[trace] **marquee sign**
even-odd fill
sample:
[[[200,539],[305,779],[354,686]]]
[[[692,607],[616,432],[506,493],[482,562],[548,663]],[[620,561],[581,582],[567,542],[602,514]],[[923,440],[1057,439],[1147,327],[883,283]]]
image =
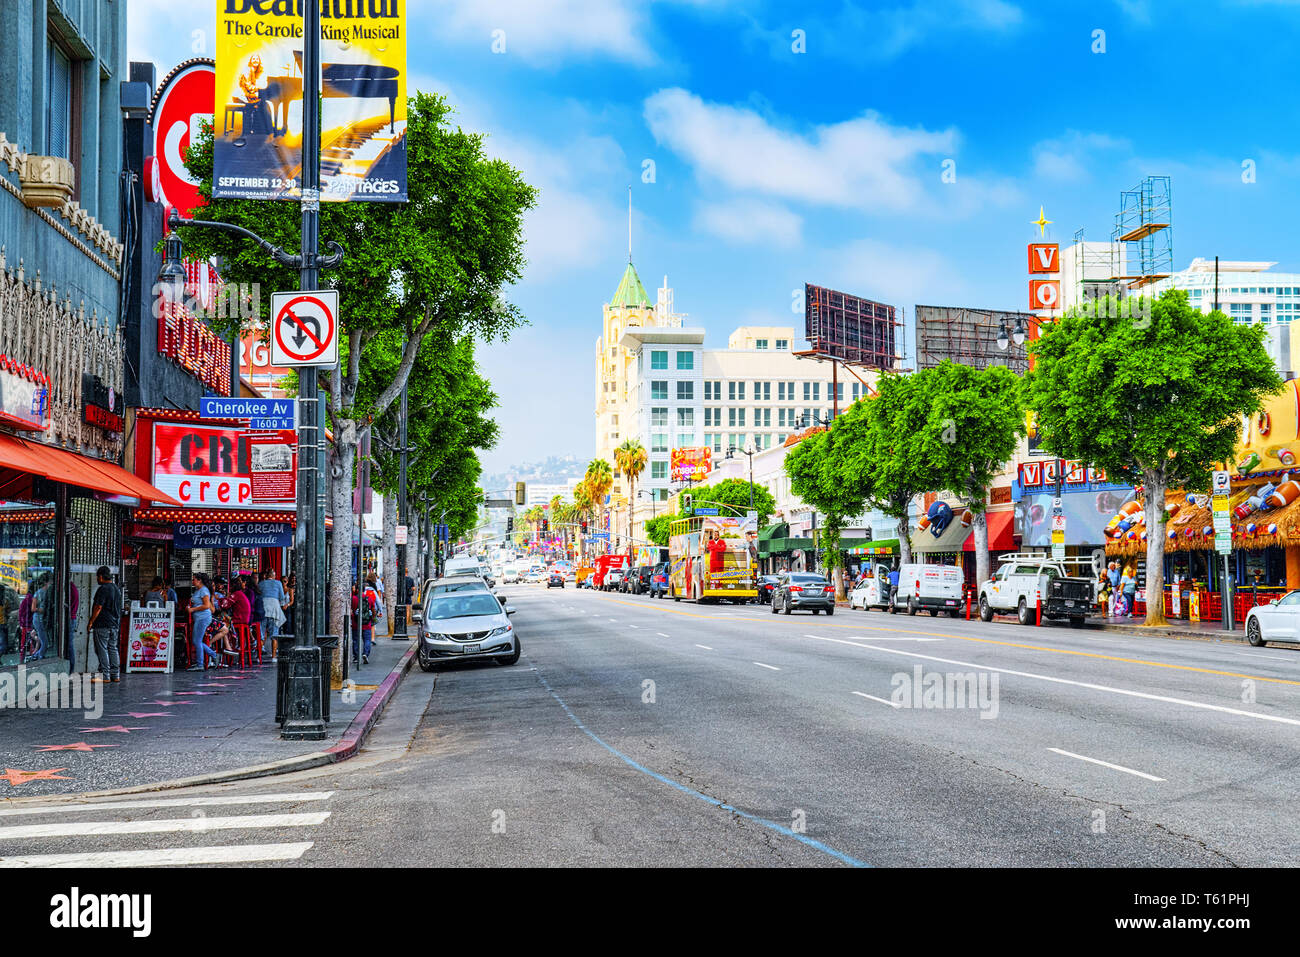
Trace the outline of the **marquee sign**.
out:
[[[171,423],[158,421],[153,423],[152,483],[179,501],[187,508],[257,510],[284,506],[258,501],[254,493],[251,446],[252,436],[238,428],[207,425],[189,422]],[[296,452],[296,440],[291,432],[279,433],[281,442]]]
[[[155,95],[150,120],[154,136],[154,160],[150,199],[176,209],[182,218],[192,218],[192,210],[203,205],[198,183],[185,168],[184,159],[190,144],[196,140],[203,124],[213,122],[215,75],[215,61],[209,58],[197,58],[184,61],[167,74]]]
[[[50,415],[50,382],[48,376],[31,367],[0,353],[0,424],[25,431],[43,431],[48,428]]]

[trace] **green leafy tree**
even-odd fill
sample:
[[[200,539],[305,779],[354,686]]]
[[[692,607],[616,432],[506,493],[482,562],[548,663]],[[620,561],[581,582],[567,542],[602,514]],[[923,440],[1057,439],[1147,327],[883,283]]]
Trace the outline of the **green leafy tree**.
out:
[[[668,515],[660,515],[645,522],[644,525],[646,538],[652,543],[661,547],[667,547],[669,540],[669,524],[674,520],[674,516]]]
[[[712,507],[719,504],[728,507],[721,510],[724,514],[736,514],[743,516],[750,508],[750,483],[742,479],[725,479],[713,485],[695,486],[687,490],[695,507]],[[756,484],[753,488],[753,507],[758,516],[757,527],[762,528],[775,510],[775,501],[771,493],[763,486]],[[680,494],[678,498],[679,513],[677,517],[689,517]]]
[[[864,499],[858,483],[845,480],[854,432],[840,428],[840,420],[836,420],[828,429],[817,432],[800,441],[785,457],[784,468],[791,481],[791,490],[805,503],[813,507],[824,516],[823,529],[825,543],[824,560],[831,570],[838,598],[845,597],[842,553],[840,549],[840,539],[845,519],[863,512]]]
[[[1042,444],[1050,453],[1103,468],[1111,479],[1142,485],[1145,503],[1148,587],[1154,599],[1147,602],[1147,625],[1164,624],[1163,601],[1156,600],[1163,573],[1167,490],[1209,488],[1211,469],[1231,458],[1239,436],[1241,419],[1258,411],[1265,397],[1280,390],[1282,384],[1264,347],[1265,327],[1236,323],[1217,310],[1207,314],[1190,305],[1187,292],[1170,290],[1153,301],[1144,300],[1149,316],[1132,308],[1132,299],[1118,303],[1108,299],[1065,315],[1030,346],[1036,365],[1027,378],[1027,406],[1036,412]]]
[[[977,587],[990,577],[986,509],[991,485],[1015,455],[1021,437],[1025,431],[1022,379],[1004,366],[995,365],[980,369],[947,361],[923,372],[921,381],[931,421],[930,435],[937,421],[939,442],[928,442],[927,461],[936,473],[933,490],[946,489],[958,494],[972,511]]]
[[[334,520],[346,529],[352,521],[351,489],[359,432],[386,411],[397,398],[431,329],[488,340],[505,336],[523,321],[519,309],[501,300],[501,290],[521,278],[523,267],[523,216],[535,203],[535,192],[512,166],[484,155],[483,138],[448,126],[450,107],[441,96],[418,93],[407,102],[408,203],[333,202],[320,205],[320,240],[341,242],[347,253],[339,268],[322,274],[322,282],[338,290],[340,315],[340,365],[323,377],[329,400],[331,471],[343,477],[331,485]],[[185,160],[205,199],[204,218],[244,226],[285,249],[299,249],[300,213],[297,203],[212,199],[212,139],[210,134],[191,146]],[[269,291],[297,288],[297,272],[278,264],[248,240],[229,233],[190,226],[179,230],[191,256],[222,256],[226,282],[258,284],[263,312],[269,308]],[[361,398],[362,371],[375,352],[401,354],[394,374],[372,397]],[[347,575],[338,575],[329,584],[333,620],[346,620],[349,595]],[[350,566],[350,537],[335,535],[331,567],[345,569]]]

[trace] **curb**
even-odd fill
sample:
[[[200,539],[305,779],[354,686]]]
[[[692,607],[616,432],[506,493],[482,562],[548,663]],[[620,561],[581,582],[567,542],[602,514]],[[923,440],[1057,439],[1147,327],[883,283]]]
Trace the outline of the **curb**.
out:
[[[408,649],[355,716],[338,742],[328,749],[257,765],[120,789],[14,798],[0,802],[4,805],[31,803],[51,804],[65,801],[70,802],[96,798],[130,795],[235,782],[296,772],[341,762],[355,756],[415,660],[417,642],[412,640]]]

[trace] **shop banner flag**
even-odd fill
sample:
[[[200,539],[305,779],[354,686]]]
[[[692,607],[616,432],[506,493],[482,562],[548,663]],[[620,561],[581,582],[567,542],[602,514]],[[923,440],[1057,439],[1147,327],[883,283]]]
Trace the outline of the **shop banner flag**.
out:
[[[217,0],[213,195],[218,198],[299,200],[300,196],[303,80],[302,3],[285,0]],[[405,202],[407,198],[405,0],[332,0],[321,3],[321,201]]]

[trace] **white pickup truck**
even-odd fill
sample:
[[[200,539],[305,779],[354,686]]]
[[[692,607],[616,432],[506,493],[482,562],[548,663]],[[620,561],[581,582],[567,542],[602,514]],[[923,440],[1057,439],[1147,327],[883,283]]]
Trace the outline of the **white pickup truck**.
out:
[[[1022,553],[1012,553],[999,556],[1000,566],[994,577],[980,586],[979,605],[981,621],[990,622],[995,613],[1016,613],[1020,624],[1029,626],[1038,622],[1037,609],[1041,600],[1043,617],[1052,620],[1068,618],[1072,627],[1082,627],[1085,618],[1095,610],[1095,586],[1089,574],[1093,565],[1089,559],[1054,559],[1041,555]],[[1071,575],[1070,570],[1083,573]]]

